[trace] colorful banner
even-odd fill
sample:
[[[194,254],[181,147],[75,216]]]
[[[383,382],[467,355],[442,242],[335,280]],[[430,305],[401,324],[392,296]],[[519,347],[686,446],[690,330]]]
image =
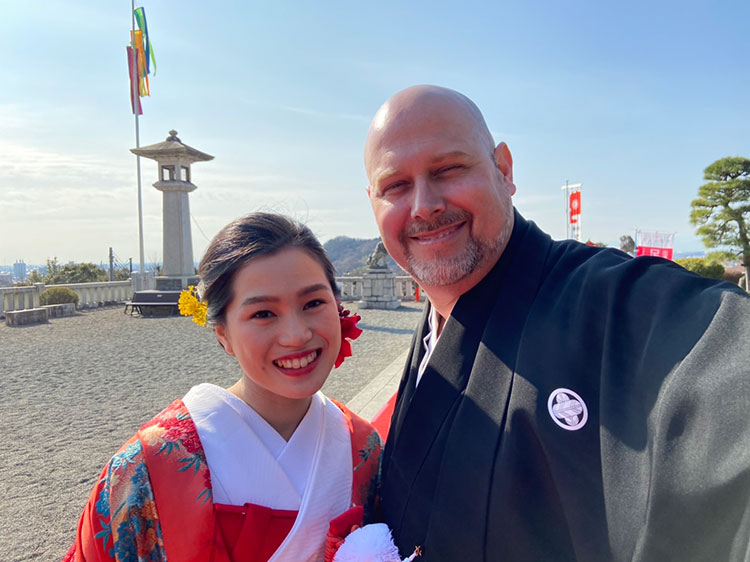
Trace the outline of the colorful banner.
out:
[[[572,225],[578,223],[580,217],[581,211],[581,191],[577,190],[570,193],[569,200],[569,223]]]
[[[673,259],[673,249],[675,233],[668,233],[653,231],[636,231],[636,256],[651,256],[660,257],[671,260]]]
[[[126,47],[128,58],[128,63],[130,82],[131,110],[135,113],[142,114],[142,109],[139,97],[150,96],[150,90],[148,77],[151,72],[151,63],[153,63],[154,75],[156,68],[156,62],[148,33],[145,9],[141,7],[134,10],[134,17],[139,29],[131,32],[131,40],[130,45]],[[134,92],[137,92],[138,103],[136,108]]]
[[[136,99],[137,101],[137,114],[142,116],[142,108],[139,96],[135,95],[134,94],[137,89],[137,79],[136,75],[137,59],[132,48],[129,46],[125,47],[127,52],[129,75],[131,109],[134,114],[136,113]]]
[[[150,64],[153,63],[154,70],[153,74],[156,75],[156,62],[148,31],[145,9],[142,7],[134,9],[134,15],[139,29],[142,33],[143,37],[143,44],[145,52],[145,65],[147,74],[151,74],[151,69]]]

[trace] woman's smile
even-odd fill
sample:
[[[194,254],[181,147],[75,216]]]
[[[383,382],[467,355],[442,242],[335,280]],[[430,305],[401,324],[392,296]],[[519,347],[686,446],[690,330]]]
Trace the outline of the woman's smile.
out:
[[[305,374],[314,368],[314,364],[320,355],[322,349],[318,348],[309,352],[304,352],[287,356],[274,360],[273,364],[287,374],[298,375]],[[304,369],[307,367],[312,367],[309,369]]]

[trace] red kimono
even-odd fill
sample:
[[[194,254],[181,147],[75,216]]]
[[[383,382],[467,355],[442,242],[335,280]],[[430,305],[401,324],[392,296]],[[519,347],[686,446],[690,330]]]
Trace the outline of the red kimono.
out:
[[[260,506],[216,506],[212,500],[211,478],[197,430],[182,400],[178,399],[139,430],[112,458],[102,472],[79,521],[76,541],[62,562],[126,561],[165,561],[261,562],[268,559],[288,533],[296,518],[296,512],[276,510]],[[380,437],[370,424],[337,402],[347,421],[351,438],[353,466],[352,503],[369,509],[375,493],[381,447]]]

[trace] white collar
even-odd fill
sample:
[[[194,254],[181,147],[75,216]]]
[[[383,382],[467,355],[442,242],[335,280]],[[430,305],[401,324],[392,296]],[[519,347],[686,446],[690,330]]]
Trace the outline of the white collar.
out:
[[[422,340],[425,350],[425,354],[419,366],[417,375],[416,384],[418,386],[425,371],[430,358],[439,338],[436,327],[439,326],[438,314],[434,306],[431,305],[430,312],[428,316],[428,323],[429,331]]]
[[[238,397],[227,390],[209,383],[203,383],[192,388],[183,399],[196,427],[204,451],[211,476],[214,502],[233,505],[243,505],[249,502],[277,509],[298,509],[309,477],[322,417],[323,399],[313,395],[310,407],[288,442],[253,409]]]

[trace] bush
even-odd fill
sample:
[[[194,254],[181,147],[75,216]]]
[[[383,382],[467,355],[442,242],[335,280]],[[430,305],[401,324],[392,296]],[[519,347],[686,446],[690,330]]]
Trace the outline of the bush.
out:
[[[722,280],[725,270],[723,266],[719,263],[709,261],[704,258],[685,258],[676,260],[677,263],[686,269],[708,278]]]
[[[73,290],[66,287],[52,287],[43,291],[40,297],[41,303],[43,305],[61,304],[68,303],[73,303],[77,305],[79,299],[77,294]]]

